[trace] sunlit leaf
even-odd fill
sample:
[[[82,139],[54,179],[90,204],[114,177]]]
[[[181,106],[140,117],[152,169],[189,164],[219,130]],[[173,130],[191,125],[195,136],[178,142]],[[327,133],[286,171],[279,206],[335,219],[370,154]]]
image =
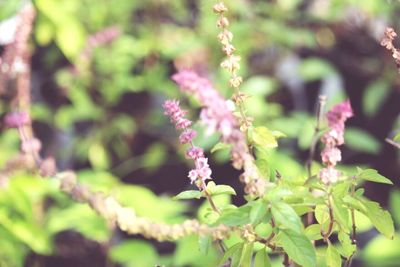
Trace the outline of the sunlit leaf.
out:
[[[293,231],[289,229],[280,231],[276,238],[278,243],[280,244],[288,255],[290,259],[294,260],[294,261],[302,266],[307,267],[316,267],[316,254],[312,244],[308,238],[304,234]]]
[[[389,184],[393,184],[393,182],[387,178],[379,174],[376,170],[372,169],[369,169],[363,170],[359,168],[358,169],[357,178],[373,182],[380,183]]]

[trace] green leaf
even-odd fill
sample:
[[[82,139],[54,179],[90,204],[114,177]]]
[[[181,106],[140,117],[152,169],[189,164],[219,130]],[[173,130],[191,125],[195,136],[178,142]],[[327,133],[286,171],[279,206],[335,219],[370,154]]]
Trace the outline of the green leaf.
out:
[[[332,191],[333,195],[337,198],[341,198],[349,194],[349,190],[351,183],[350,181],[343,181],[338,183],[333,186]]]
[[[381,144],[375,137],[364,131],[358,128],[351,127],[347,127],[345,133],[345,137],[346,145],[350,148],[357,151],[373,154],[378,154],[381,148]]]
[[[221,266],[236,254],[238,254],[239,251],[240,253],[242,249],[244,244],[245,243],[241,242],[239,243],[238,243],[229,248],[224,254],[223,256],[217,265],[217,266]]]
[[[221,195],[223,194],[232,195],[236,195],[236,194],[235,190],[231,187],[227,185],[218,185],[211,187],[207,187],[207,191],[209,192],[211,196]]]
[[[250,222],[254,225],[255,225],[259,224],[267,213],[268,212],[268,208],[267,204],[263,201],[259,200],[252,207],[250,211]]]
[[[315,210],[315,217],[318,223],[321,225],[327,222],[330,218],[329,214],[329,210],[327,206],[322,204],[320,205],[316,205]]]
[[[326,253],[326,262],[328,267],[340,267],[342,266],[342,262],[341,257],[339,253],[335,247],[330,243],[329,242],[328,247]]]
[[[67,230],[74,230],[79,232],[87,238],[99,241],[104,242],[110,238],[110,229],[107,225],[106,221],[87,205],[75,204],[68,207],[58,208],[55,207],[50,210],[48,214],[48,219],[47,223],[46,228],[50,233],[55,234],[55,233]]]
[[[263,147],[268,148],[274,148],[278,146],[278,144],[275,135],[268,128],[261,126],[260,127],[256,127],[249,131],[251,138],[252,141],[256,144]]]
[[[273,229],[270,223],[259,223],[255,228],[255,233],[261,237],[266,238],[268,238],[272,233]]]
[[[245,243],[243,247],[242,254],[238,265],[236,266],[245,267],[251,267],[251,261],[253,252],[254,242],[249,242],[251,243]],[[234,266],[233,264],[232,266]]]
[[[362,179],[368,181],[379,183],[388,184],[393,184],[392,181],[385,177],[379,174],[377,171],[373,169],[369,169],[363,170],[359,168],[357,168],[358,170],[357,178]]]
[[[231,147],[231,145],[225,143],[219,142],[211,149],[211,153],[213,153],[220,150],[227,149]]]
[[[341,255],[342,255],[346,258],[348,258],[353,255],[357,248],[355,244],[354,243],[353,245],[349,235],[345,233],[341,231],[338,233],[338,237],[340,244],[340,245],[337,249]]]
[[[222,214],[218,220],[218,222],[224,224],[228,226],[234,226],[243,225],[249,223],[250,221],[249,217],[250,207],[245,206],[245,207],[223,210]]]
[[[110,165],[110,161],[107,150],[106,150],[102,144],[98,143],[95,143],[90,146],[88,153],[88,158],[90,162],[94,169],[99,170],[103,170],[108,169]]]
[[[365,210],[360,212],[363,212],[371,221],[378,231],[385,235],[388,238],[393,238],[394,232],[394,228],[393,221],[389,212],[382,209],[379,205],[379,203],[371,201],[365,200],[363,200],[362,203],[365,207]]]
[[[262,158],[257,158],[256,163],[256,165],[260,174],[265,177],[269,177],[270,175],[270,173],[269,164],[267,160]]]
[[[298,233],[300,233],[302,230],[303,225],[299,217],[291,206],[283,202],[279,202],[275,203],[272,203],[271,209],[272,215],[276,222],[278,226],[282,226],[287,229],[290,229]]]
[[[269,201],[274,203],[277,202],[277,203],[282,201],[282,198],[292,195],[293,193],[289,188],[281,186],[275,186],[277,187],[270,188],[265,195],[264,198],[265,199]]]
[[[377,80],[375,81],[374,81],[368,85],[363,96],[363,109],[366,115],[370,117],[376,114],[385,99],[388,95],[388,94],[389,89],[390,91],[389,84],[383,80]]]
[[[308,239],[313,240],[317,240],[322,239],[321,230],[321,226],[318,224],[311,224],[313,225],[309,225],[305,230],[305,235],[306,235]]]
[[[277,87],[277,85],[276,81],[269,77],[265,76],[252,76],[243,83],[242,88],[243,92],[245,92],[251,95],[263,97],[269,95],[275,91]]]
[[[145,241],[139,240],[128,240],[130,241],[125,241],[111,248],[109,255],[112,260],[120,264],[124,264],[124,266],[138,266],[149,267],[154,266],[159,262],[157,262],[159,257],[157,252],[155,248],[149,243]]]
[[[56,36],[55,40],[60,49],[66,57],[72,61],[77,57],[84,47],[86,34],[85,30],[76,18],[70,17],[65,19],[57,25],[57,29],[55,32]]]
[[[333,197],[332,205],[334,217],[335,221],[339,224],[344,231],[348,232],[350,231],[349,226],[349,219],[348,208],[343,205],[343,201],[340,199],[336,197]]]
[[[299,72],[300,74],[305,80],[310,81],[317,80],[326,77],[335,73],[335,71],[334,67],[325,60],[318,58],[309,58],[302,61],[299,67]]]
[[[202,194],[200,191],[196,190],[187,190],[189,191],[184,191],[180,193],[174,197],[172,198],[176,200],[191,199],[200,199],[200,198]]]
[[[44,228],[32,222],[21,220],[14,219],[7,213],[6,209],[0,209],[0,223],[1,227],[8,231],[10,234],[20,241],[26,244],[29,248],[38,253],[47,255],[51,253],[51,242],[50,238],[49,233],[46,232]]]
[[[400,132],[396,134],[394,138],[394,141],[399,142],[400,140]]]
[[[377,266],[381,267],[393,267],[398,266],[399,261],[400,257],[399,249],[400,245],[400,235],[396,234],[393,240],[389,240],[383,236],[379,235],[369,241],[365,248],[362,251],[361,255],[364,263],[366,263],[366,266],[373,267]]]
[[[365,113],[366,114],[370,117],[376,114],[383,102],[387,96],[389,91],[389,84],[383,80],[376,80],[378,81],[374,81],[368,85],[363,96],[363,109]]]
[[[211,237],[207,235],[208,236],[199,236],[199,246],[201,253],[205,254],[205,256],[208,252],[212,242]]]
[[[284,230],[280,231],[276,238],[279,245],[283,247],[284,251],[288,254],[289,258],[296,262],[298,264],[304,267],[316,267],[316,254],[313,246],[309,239],[303,234],[287,229],[289,230]]]
[[[263,248],[256,253],[254,261],[254,267],[272,267],[271,263],[265,248]]]
[[[389,202],[390,204],[391,213],[393,217],[394,220],[399,227],[400,225],[400,190],[392,190],[390,194]]]

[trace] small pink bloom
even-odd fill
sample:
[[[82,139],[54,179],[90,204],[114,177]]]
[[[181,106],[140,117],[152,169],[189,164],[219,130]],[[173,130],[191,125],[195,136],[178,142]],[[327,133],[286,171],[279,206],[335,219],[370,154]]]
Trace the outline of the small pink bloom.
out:
[[[326,116],[328,120],[328,124],[330,128],[342,130],[344,130],[344,124],[347,119],[353,116],[353,111],[349,100],[347,100],[343,102],[336,105],[328,112]]]
[[[325,147],[321,153],[322,161],[327,167],[322,169],[319,174],[322,181],[327,184],[335,183],[340,175],[340,172],[335,169],[336,164],[342,159],[341,155],[341,151],[336,147],[343,144],[344,144],[344,137],[345,123],[347,119],[353,116],[353,112],[349,100],[343,102],[334,106],[326,115],[328,122],[329,130],[321,138],[322,143],[324,143]]]
[[[21,111],[15,111],[17,112],[13,112],[9,113],[6,115],[4,120],[5,124],[6,125],[11,128],[17,128],[29,123],[30,119],[29,115],[27,112]]]
[[[187,112],[181,109],[179,105],[179,101],[173,100],[167,100],[166,102],[165,100],[163,107],[165,111],[164,114],[169,116],[171,120],[172,123],[174,123],[176,128],[179,129],[185,129],[189,127],[192,123],[191,121],[183,117],[185,116]]]
[[[327,184],[331,184],[337,182],[338,178],[342,175],[341,174],[339,171],[332,167],[327,167],[329,168],[324,168],[320,170],[319,175],[323,183]]]
[[[192,183],[196,181],[198,176],[199,176],[197,172],[197,170],[192,170],[190,171],[189,172],[188,177],[190,178],[191,182]]]
[[[40,141],[36,138],[32,138],[32,139],[22,142],[21,146],[21,150],[25,153],[35,153],[40,151],[42,146]]]
[[[324,149],[321,154],[323,163],[327,165],[332,165],[332,166],[336,165],[337,162],[341,161],[341,152],[338,148],[334,147],[332,148]]]
[[[182,145],[183,144],[189,143],[196,137],[197,133],[195,130],[191,129],[186,129],[179,137],[179,139]]]
[[[182,91],[192,94],[196,97],[203,107],[200,116],[201,121],[207,126],[207,134],[211,134],[217,131],[221,133],[224,139],[228,138],[232,131],[237,125],[237,123],[231,111],[231,107],[227,101],[215,90],[210,82],[193,71],[187,70],[182,70],[171,77],[180,87]]]
[[[193,159],[197,159],[203,157],[204,157],[204,153],[202,149],[198,147],[192,146],[194,147],[190,147],[187,151],[186,154],[189,158]]]

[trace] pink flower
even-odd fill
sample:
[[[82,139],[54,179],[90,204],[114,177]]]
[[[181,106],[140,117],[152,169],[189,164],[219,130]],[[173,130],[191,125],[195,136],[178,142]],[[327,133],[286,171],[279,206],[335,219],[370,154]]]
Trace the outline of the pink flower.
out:
[[[196,168],[195,169],[190,171],[188,175],[192,183],[199,179],[200,179],[203,181],[208,180],[206,179],[211,179],[211,176],[212,172],[208,164],[208,159],[203,157],[202,157],[195,160],[196,164]]]
[[[21,111],[15,111],[17,112],[13,112],[9,113],[6,115],[4,120],[5,124],[6,125],[11,128],[17,128],[29,123],[30,119],[29,115],[27,112]]]
[[[208,80],[200,76],[196,73],[190,70],[182,70],[172,76],[172,78],[179,86],[181,90],[194,96],[200,103],[202,107],[200,118],[202,122],[207,128],[205,133],[210,134],[217,132],[221,133],[223,143],[232,144],[231,156],[234,167],[238,169],[244,168],[242,179],[246,185],[245,190],[246,194],[261,196],[265,190],[265,180],[258,171],[254,163],[254,159],[247,145],[247,139],[244,133],[239,129],[239,125],[232,112],[234,108],[231,101],[226,101],[212,85]],[[195,177],[199,172],[190,172],[190,177]],[[187,153],[189,157],[193,157],[192,153]]]
[[[190,143],[196,137],[197,133],[195,130],[191,129],[186,129],[179,137],[179,139],[182,145],[183,144]]]
[[[322,160],[324,164],[328,165],[332,165],[332,166],[336,165],[337,162],[341,161],[341,152],[338,148],[334,147],[333,147],[329,149],[324,149],[321,154]]]
[[[163,106],[165,111],[165,113],[164,114],[169,116],[171,120],[172,123],[174,123],[177,129],[185,129],[191,126],[192,122],[184,117],[185,116],[187,112],[182,110],[179,105],[179,101],[173,100],[166,100]]]
[[[197,159],[203,157],[204,157],[204,153],[202,149],[198,147],[192,146],[187,150],[186,154],[189,158],[193,159]]]
[[[213,87],[209,81],[190,70],[182,70],[171,77],[180,87],[182,91],[192,94],[196,97],[203,107],[200,116],[201,120],[207,127],[207,133],[211,134],[216,131],[220,132],[224,138],[228,138],[232,131],[237,125],[237,123],[232,113],[229,105],[221,95]]]
[[[202,149],[193,145],[193,140],[197,134],[195,130],[189,128],[192,122],[184,117],[187,112],[182,110],[179,105],[179,101],[173,100],[166,100],[163,106],[165,111],[165,115],[168,115],[170,118],[172,123],[174,123],[176,128],[183,130],[179,137],[180,142],[183,144],[190,143],[190,146],[187,151],[186,154],[189,158],[193,159],[195,163],[195,168],[188,172],[188,176],[192,183],[198,180],[204,181],[211,178],[212,172],[208,164],[208,159],[204,157],[204,153]]]
[[[322,161],[327,167],[322,169],[319,174],[322,181],[327,184],[336,182],[339,176],[340,176],[340,172],[335,169],[337,162],[341,161],[341,151],[336,147],[343,144],[344,144],[344,137],[345,123],[347,119],[353,116],[353,112],[349,100],[343,102],[334,106],[326,115],[328,122],[329,130],[322,136],[321,140],[325,147],[321,153]]]
[[[319,175],[323,183],[328,184],[336,183],[341,174],[339,171],[332,167],[328,167],[320,170]]]
[[[344,143],[343,134],[344,136],[345,121],[349,118],[353,116],[353,111],[351,107],[350,102],[351,101],[347,100],[334,106],[326,115],[328,121],[328,125],[331,130],[328,134],[329,134],[336,137],[337,144],[340,145]],[[335,131],[337,131],[332,133],[331,131]]]

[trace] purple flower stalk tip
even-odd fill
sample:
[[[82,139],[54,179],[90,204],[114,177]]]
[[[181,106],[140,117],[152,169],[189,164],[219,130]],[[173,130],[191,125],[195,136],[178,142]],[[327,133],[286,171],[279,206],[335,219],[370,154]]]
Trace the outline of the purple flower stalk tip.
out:
[[[233,131],[236,127],[237,123],[232,113],[231,105],[221,96],[217,90],[215,90],[209,80],[200,76],[196,72],[189,70],[182,70],[172,76],[172,78],[179,86],[182,91],[194,95],[196,99],[200,102],[203,107],[200,116],[201,120],[207,127],[207,134],[211,134],[217,131],[221,133],[223,138],[225,139],[229,138]]]
[[[191,121],[183,117],[185,116],[187,112],[181,109],[179,105],[179,101],[175,100],[166,100],[163,106],[165,112],[164,114],[169,116],[171,121],[175,126],[178,129],[185,129],[189,127],[192,123]]]
[[[4,122],[7,127],[12,128],[17,128],[29,123],[30,119],[29,115],[27,112],[21,111],[14,111],[16,112],[11,112],[5,115]]]
[[[197,132],[189,127],[191,126],[192,122],[184,117],[187,112],[181,109],[179,105],[179,101],[175,100],[168,100],[164,103],[163,107],[165,111],[165,115],[169,116],[172,123],[175,125],[176,129],[183,130],[179,137],[180,143],[185,144],[190,143],[190,146],[186,152],[186,156],[194,160],[195,164],[195,168],[190,171],[188,175],[192,183],[193,183],[199,180],[203,182],[208,179],[211,179],[211,174],[212,172],[208,164],[208,159],[204,157],[204,153],[201,148],[197,147],[193,144],[193,140],[196,136]]]
[[[328,184],[336,182],[341,173],[335,169],[336,163],[342,160],[341,151],[336,147],[344,144],[344,137],[345,123],[347,119],[353,116],[353,111],[349,100],[347,100],[334,106],[326,115],[328,122],[329,131],[322,136],[321,141],[326,145],[321,153],[322,161],[326,167],[321,170],[319,174],[321,178],[324,183]]]

